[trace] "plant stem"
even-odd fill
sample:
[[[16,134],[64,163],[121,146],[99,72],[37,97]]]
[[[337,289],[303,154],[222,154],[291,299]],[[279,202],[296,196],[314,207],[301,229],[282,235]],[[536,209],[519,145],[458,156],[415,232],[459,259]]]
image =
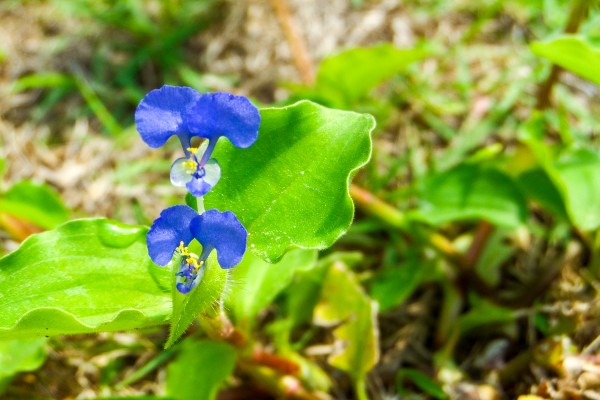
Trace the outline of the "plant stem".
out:
[[[350,188],[350,193],[355,202],[365,211],[370,214],[374,215],[378,217],[388,224],[393,226],[404,232],[408,231],[409,226],[403,214],[394,207],[386,203],[368,191],[354,184],[352,184]]]
[[[368,191],[352,183],[350,189],[350,193],[355,202],[366,212],[379,218],[386,223],[405,233],[414,233],[414,227],[411,227],[404,215],[399,210],[383,201]],[[419,232],[431,246],[451,260],[464,265],[463,257],[454,247],[449,239],[442,235],[436,232],[429,232],[422,229],[418,229]]]
[[[494,226],[490,223],[486,221],[480,221],[478,225],[472,241],[470,246],[466,253],[465,257],[467,265],[470,269],[474,269],[484,249],[486,244],[494,230]]]
[[[537,104],[536,109],[543,110],[549,107],[551,102],[550,99],[553,86],[558,80],[562,68],[554,64],[551,69],[549,76],[539,88],[537,98]],[[591,0],[574,0],[564,32],[567,34],[572,34],[577,32],[580,25],[586,17],[590,1]]]
[[[488,297],[493,297],[494,293],[493,289],[477,275],[472,266],[473,265],[465,255],[456,250],[451,241],[440,233],[434,232],[422,227],[411,225],[400,211],[378,198],[373,194],[366,190],[352,183],[350,189],[350,193],[355,202],[366,212],[379,218],[386,223],[396,228],[406,234],[417,235],[431,246],[453,264],[457,267],[463,277],[482,294]],[[477,257],[481,250],[478,249],[477,252],[473,251]],[[485,234],[490,235],[491,231]]]
[[[359,379],[355,384],[355,389],[356,395],[358,400],[369,400],[369,399],[366,388],[366,384],[365,379]]]

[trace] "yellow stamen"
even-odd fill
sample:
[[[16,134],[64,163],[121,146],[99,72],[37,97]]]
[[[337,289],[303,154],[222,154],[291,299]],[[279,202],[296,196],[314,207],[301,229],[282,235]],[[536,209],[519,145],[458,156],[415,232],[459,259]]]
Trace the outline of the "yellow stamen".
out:
[[[189,159],[183,162],[183,168],[185,173],[190,174],[190,175],[195,173],[197,169],[198,164],[193,160],[191,159]]]
[[[188,256],[189,254],[188,248],[184,246],[184,242],[182,241],[180,241],[180,244],[176,250],[178,252],[183,256]]]
[[[197,147],[191,147],[187,148],[187,151],[191,153],[196,154],[198,152],[199,148]]]

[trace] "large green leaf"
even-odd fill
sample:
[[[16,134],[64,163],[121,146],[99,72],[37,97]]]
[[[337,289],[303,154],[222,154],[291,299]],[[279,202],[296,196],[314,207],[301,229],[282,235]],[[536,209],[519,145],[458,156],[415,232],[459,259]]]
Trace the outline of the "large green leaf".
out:
[[[251,328],[256,319],[257,314],[271,303],[280,292],[290,284],[296,271],[308,269],[315,264],[317,255],[316,251],[310,250],[296,249],[286,254],[279,263],[272,265],[251,254],[247,254],[241,264],[235,267],[232,272],[231,279],[233,283],[229,291],[227,303],[234,314],[237,324],[244,327]]]
[[[535,42],[531,44],[531,49],[534,54],[545,58],[556,64],[597,84],[600,85],[600,48],[594,46],[583,38],[576,36],[563,36],[548,42]]]
[[[51,231],[32,236],[25,241],[18,250],[0,259],[0,337],[23,337],[133,329],[166,323],[171,313],[171,302],[169,294],[163,291],[155,279],[164,280],[167,274],[165,268],[150,274],[151,269],[158,269],[148,257],[145,240],[146,227],[125,225],[105,219],[85,219],[68,222]]]
[[[353,380],[358,390],[362,387],[367,373],[377,363],[379,356],[379,336],[377,324],[377,305],[364,292],[353,273],[340,262],[336,262],[331,267],[328,272],[323,285],[320,301],[314,311],[314,321],[317,325],[330,326],[340,325],[333,332],[336,339],[345,345],[340,351],[329,356],[328,360],[330,364],[347,372]]]
[[[262,122],[257,142],[248,149],[237,149],[224,139],[218,143],[215,155],[221,166],[223,178],[205,198],[206,207],[233,211],[248,230],[248,249],[268,262],[277,262],[289,247],[322,249],[328,247],[348,229],[353,217],[353,204],[349,194],[349,183],[354,172],[369,160],[371,149],[370,133],[376,124],[370,115],[328,109],[310,102],[301,102],[288,107],[261,110]]]
[[[27,181],[22,181],[12,186],[4,195],[0,200],[0,212],[4,212],[23,219],[45,229],[52,229],[58,225],[67,221],[69,216],[68,211],[58,196],[56,192],[46,185],[38,184]]]
[[[421,198],[422,206],[411,215],[434,225],[443,224],[450,221],[470,219],[482,219],[501,226],[514,227],[523,223],[527,215],[527,205],[524,197],[519,187],[509,176],[498,170],[474,164],[465,164],[434,176],[426,182]]]
[[[178,400],[211,400],[216,398],[220,387],[224,384],[226,379],[233,371],[236,359],[236,352],[232,347],[225,343],[206,340],[198,341],[187,340],[181,347],[177,358],[167,367],[167,393],[169,397]]]
[[[43,338],[29,338],[25,339],[17,339],[0,341],[0,394],[4,389],[5,385],[10,382],[11,379],[16,373],[26,371],[32,371],[40,367],[44,362],[46,358],[46,350],[45,352],[46,340]]]
[[[431,48],[424,46],[407,49],[399,49],[387,42],[370,48],[354,48],[324,59],[320,65],[313,90],[320,97],[337,107],[347,107],[367,94],[372,88],[402,71],[412,63],[424,59],[432,54]]]

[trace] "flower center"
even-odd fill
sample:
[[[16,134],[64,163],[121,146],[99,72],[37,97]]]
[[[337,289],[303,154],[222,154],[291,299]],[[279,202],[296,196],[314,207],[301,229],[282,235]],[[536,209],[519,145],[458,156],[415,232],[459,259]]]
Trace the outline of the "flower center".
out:
[[[204,272],[205,260],[200,258],[196,255],[189,252],[189,250],[182,241],[176,250],[177,253],[182,257],[180,266],[176,274],[177,280],[176,287],[181,293],[185,294],[198,285],[203,276]]]

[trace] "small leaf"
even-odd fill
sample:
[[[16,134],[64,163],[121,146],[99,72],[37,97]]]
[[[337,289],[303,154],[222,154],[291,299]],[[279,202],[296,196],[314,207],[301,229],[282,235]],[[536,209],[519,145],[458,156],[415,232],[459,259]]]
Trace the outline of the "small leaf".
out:
[[[345,108],[351,106],[353,102],[365,96],[372,88],[406,69],[410,64],[423,59],[431,55],[433,51],[428,47],[423,46],[407,49],[399,49],[391,44],[385,43],[368,48],[354,48],[324,59],[319,68],[314,89],[317,94],[328,101],[333,106]]]
[[[236,352],[232,347],[225,343],[206,340],[196,341],[188,340],[183,343],[176,360],[168,365],[166,382],[168,397],[177,400],[211,400],[216,398],[220,387],[224,384],[226,379],[233,371],[236,360]]]
[[[248,231],[248,250],[269,262],[277,262],[289,247],[320,249],[328,247],[347,230],[352,221],[354,208],[349,193],[349,185],[352,175],[369,160],[371,149],[370,133],[375,125],[372,116],[324,108],[310,102],[301,102],[288,107],[265,109],[261,111],[262,120],[258,140],[248,149],[237,149],[226,141],[219,141],[214,157],[219,160],[224,177],[206,197],[206,209],[232,210]]]
[[[203,313],[210,313],[219,309],[219,301],[225,289],[228,275],[228,271],[220,268],[217,260],[216,253],[213,251],[207,260],[205,273],[200,283],[189,293],[184,295],[178,292],[175,286],[175,270],[173,273],[172,293],[173,305],[173,310],[171,318],[171,328],[169,338],[165,345],[165,348],[172,346],[187,329],[198,316]]]
[[[329,356],[328,361],[331,365],[347,372],[353,380],[356,386],[360,386],[364,381],[366,375],[379,359],[379,334],[376,320],[377,316],[377,305],[364,292],[353,273],[345,267],[343,263],[335,262],[328,271],[322,290],[320,301],[315,309],[314,321],[317,325],[326,326],[341,325],[333,330],[334,338],[343,346],[340,351]]]
[[[557,160],[554,165],[555,174],[553,176],[560,191],[562,192],[569,214],[574,225],[584,230],[593,230],[600,227],[600,153],[590,149],[582,149],[566,153]]]
[[[436,399],[447,399],[448,395],[443,390],[441,385],[436,381],[422,372],[409,368],[403,368],[399,370],[396,378],[399,394],[404,395],[409,395],[403,387],[403,381],[408,379],[414,383],[421,390]]]
[[[42,73],[27,75],[15,81],[11,87],[11,92],[19,92],[30,89],[63,87],[74,87],[75,85],[73,78],[71,76],[59,73],[51,73]]]
[[[517,317],[517,315],[515,311],[509,308],[496,305],[488,301],[482,300],[469,311],[465,314],[461,315],[457,321],[461,334],[465,334],[482,326],[494,324],[514,323]]]
[[[43,364],[46,358],[46,353],[45,346],[47,341],[43,338],[32,338],[30,339],[19,339],[0,341],[0,394],[4,389],[3,384],[7,384],[16,373],[35,370]]]
[[[316,251],[310,250],[296,249],[286,254],[281,261],[274,265],[268,263],[250,253],[245,256],[241,264],[235,267],[232,271],[231,279],[233,283],[228,293],[228,309],[232,309],[237,323],[242,326],[251,329],[259,312],[265,308],[276,298],[278,294],[290,284],[297,270],[306,270],[315,264],[317,255]]]
[[[18,217],[45,229],[53,229],[58,225],[67,221],[69,217],[69,213],[56,192],[46,185],[38,184],[28,181],[22,181],[12,186],[4,195],[0,202],[0,212],[2,212]]]
[[[535,42],[531,44],[531,49],[534,54],[543,57],[560,66],[600,86],[600,48],[594,46],[585,39],[578,36],[563,36],[548,42]]]
[[[544,208],[556,217],[566,220],[568,218],[565,204],[561,194],[554,183],[545,171],[541,168],[533,168],[522,173],[518,178],[518,182],[526,195],[538,203]]]
[[[424,221],[433,225],[439,225],[452,221],[474,219],[483,219],[500,226],[515,227],[525,222],[528,210],[525,199],[520,189],[512,179],[501,171],[472,164],[465,164],[435,175],[427,181],[422,192],[422,206],[410,216]]]
[[[0,337],[9,338],[108,331],[142,328],[167,323],[171,310],[169,295],[159,288],[148,269],[159,269],[149,260],[145,240],[146,227],[130,226],[104,219],[85,219],[68,222],[51,231],[32,236],[25,241],[18,250],[0,259]]]
[[[408,298],[425,280],[429,280],[434,274],[434,266],[426,261],[416,259],[415,257],[410,257],[406,261],[395,267],[384,270],[374,280],[371,289],[370,294],[378,303],[382,311],[387,310],[400,304]]]

